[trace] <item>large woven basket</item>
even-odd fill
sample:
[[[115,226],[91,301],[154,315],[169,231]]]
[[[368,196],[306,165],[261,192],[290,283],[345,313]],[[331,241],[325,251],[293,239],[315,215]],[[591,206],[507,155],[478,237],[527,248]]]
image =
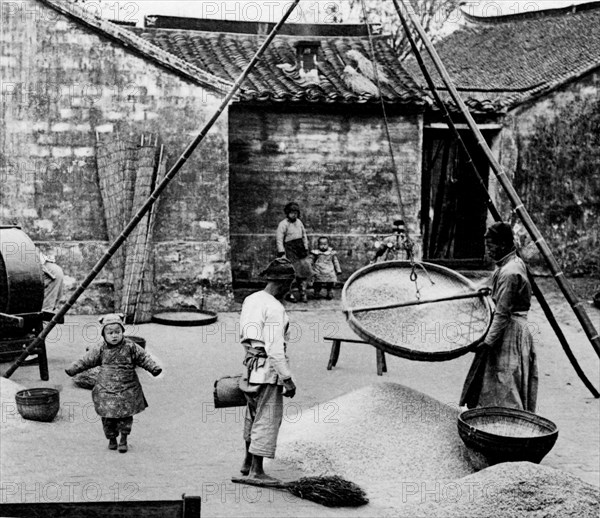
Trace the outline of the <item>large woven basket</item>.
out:
[[[15,397],[18,410],[22,417],[26,419],[45,422],[51,422],[56,416],[60,407],[60,398],[58,390],[49,388],[32,388],[17,392]]]
[[[226,376],[215,381],[214,386],[214,404],[215,408],[222,408],[229,407],[244,406],[247,404],[247,400],[243,391],[239,387],[241,375],[236,376]]]
[[[389,354],[417,361],[444,361],[456,358],[474,349],[484,338],[491,323],[491,308],[486,296],[469,296],[477,291],[476,286],[465,277],[445,267],[423,262],[412,264],[406,261],[390,261],[366,266],[355,272],[346,282],[342,291],[342,305],[351,329],[365,341]],[[384,305],[409,304],[403,307],[384,309]],[[364,312],[364,307],[380,307]],[[444,297],[453,299],[440,301]],[[362,305],[363,311],[358,310]]]
[[[483,407],[465,411],[458,416],[458,431],[461,438],[467,447],[484,456],[490,465],[505,462],[526,461],[538,463],[547,455],[554,445],[558,436],[558,427],[551,421],[528,411],[499,407]]]

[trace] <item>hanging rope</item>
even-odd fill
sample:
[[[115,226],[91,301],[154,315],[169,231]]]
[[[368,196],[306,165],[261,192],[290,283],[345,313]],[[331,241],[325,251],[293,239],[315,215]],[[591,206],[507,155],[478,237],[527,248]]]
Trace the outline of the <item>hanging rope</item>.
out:
[[[410,32],[406,21],[402,15],[397,0],[394,0],[394,4],[416,59],[433,96],[441,111],[443,116],[465,155],[467,159],[467,164],[477,180],[482,191],[486,197],[486,205],[495,221],[502,221],[501,216],[492,200],[486,185],[481,176],[445,104],[442,100],[430,74],[424,63],[420,52]],[[595,398],[599,398],[600,394],[586,376],[576,359],[551,309],[528,267],[527,273],[533,292],[575,371],[580,379]]]
[[[371,59],[373,65],[374,77],[379,96],[388,146],[398,195],[398,203],[402,220],[406,222],[406,218],[402,196],[402,188],[398,170],[395,159],[388,119],[382,92],[375,50],[372,33],[365,4],[365,0],[361,0],[361,6],[367,30]],[[409,257],[412,255],[412,247],[410,251],[405,248]],[[408,238],[408,231],[407,233],[407,239],[412,246],[412,243]]]
[[[545,260],[563,294],[573,310],[597,355],[600,357],[600,335],[583,307],[583,303],[576,294],[561,269],[546,241],[533,221],[505,172],[493,154],[482,135],[466,105],[460,96],[439,56],[415,15],[407,9],[407,13],[420,36],[428,52],[452,98],[463,114],[469,127],[476,139],[478,145],[485,155],[495,175],[508,197],[515,211]],[[399,8],[398,0],[392,0],[400,17],[404,16]]]

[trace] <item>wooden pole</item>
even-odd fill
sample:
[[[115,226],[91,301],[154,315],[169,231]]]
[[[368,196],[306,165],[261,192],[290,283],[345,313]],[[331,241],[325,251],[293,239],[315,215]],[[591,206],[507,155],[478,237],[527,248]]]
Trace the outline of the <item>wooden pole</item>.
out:
[[[441,112],[449,127],[453,132],[467,158],[467,162],[486,197],[486,204],[495,221],[502,221],[501,215],[495,206],[471,156],[455,125],[445,104],[439,95],[432,78],[427,69],[411,34],[405,19],[401,17],[400,19],[416,59],[434,98],[440,108]],[[595,398],[600,398],[600,393],[587,378],[574,355],[571,348],[550,307],[529,268],[527,266],[527,274],[532,290],[571,364],[580,379]]]
[[[229,91],[214,114],[184,151],[177,161],[165,176],[107,251],[77,289],[59,310],[48,324],[2,376],[9,379],[16,369],[22,365],[26,357],[32,353],[44,340],[55,326],[62,320],[64,316],[127,238],[139,222],[150,209],[165,188],[186,162],[189,157],[200,143],[238,91],[241,85],[300,1],[301,0],[293,0],[282,18],[272,30],[254,56],[242,72]]]
[[[384,310],[425,304],[442,302],[465,299],[469,298],[482,297],[488,294],[485,289],[474,292],[470,292],[445,296],[432,299],[427,299],[423,300],[419,299],[410,301],[394,303],[376,306],[366,306],[350,308],[344,311],[347,313],[354,313],[378,310]]]
[[[566,299],[572,308],[596,353],[600,358],[600,336],[583,307],[583,303],[577,297],[553,255],[548,245],[522,203],[510,180],[487,144],[468,109],[452,82],[438,54],[414,13],[406,5],[406,0],[400,0],[423,42],[452,98],[461,111],[479,146],[486,156],[494,173],[507,195],[516,213],[529,233],[545,260],[553,276]],[[393,0],[401,20],[405,18],[398,4],[398,0]]]

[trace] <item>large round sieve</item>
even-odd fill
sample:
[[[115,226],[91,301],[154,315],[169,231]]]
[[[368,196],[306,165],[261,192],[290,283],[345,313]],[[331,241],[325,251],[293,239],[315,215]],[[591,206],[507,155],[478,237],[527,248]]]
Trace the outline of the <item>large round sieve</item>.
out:
[[[350,326],[362,339],[387,353],[413,360],[428,361],[443,361],[458,357],[474,349],[485,337],[491,322],[491,307],[488,297],[482,295],[471,281],[454,271],[444,267],[428,263],[416,263],[414,270],[409,261],[388,261],[367,266],[357,271],[347,280],[342,291],[342,305]]]

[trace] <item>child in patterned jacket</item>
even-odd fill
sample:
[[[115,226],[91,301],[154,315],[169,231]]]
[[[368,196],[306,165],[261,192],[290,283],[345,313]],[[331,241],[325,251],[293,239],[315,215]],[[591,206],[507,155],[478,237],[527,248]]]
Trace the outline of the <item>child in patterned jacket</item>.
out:
[[[313,278],[314,298],[317,299],[321,297],[321,292],[322,288],[326,288],[326,299],[330,301],[333,297],[332,292],[334,285],[337,281],[337,275],[342,273],[336,251],[331,248],[327,237],[321,236],[318,240],[318,248],[311,251],[313,263]]]
[[[92,392],[92,399],[97,413],[101,418],[105,435],[109,440],[108,448],[124,453],[128,450],[127,438],[131,431],[134,415],[144,410],[148,405],[144,396],[135,368],[139,366],[148,371],[154,376],[158,376],[163,370],[142,347],[124,336],[123,314],[109,314],[100,319],[103,341],[88,351],[83,358],[75,362],[65,370],[70,377],[96,366],[100,367],[97,381]],[[119,434],[121,434],[119,443],[116,442]]]

